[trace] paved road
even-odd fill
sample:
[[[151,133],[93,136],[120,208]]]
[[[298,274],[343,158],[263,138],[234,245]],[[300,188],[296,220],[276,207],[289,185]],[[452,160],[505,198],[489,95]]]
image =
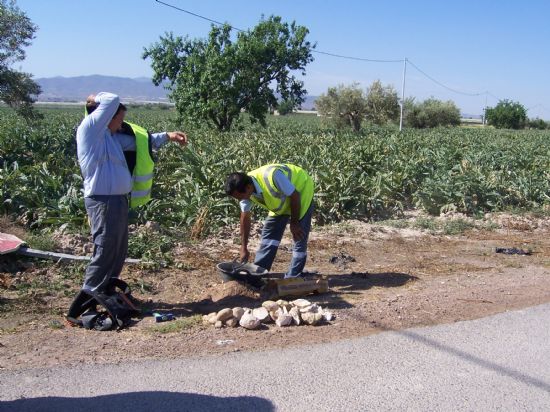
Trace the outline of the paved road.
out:
[[[287,350],[232,354],[209,358],[186,359],[174,361],[152,361],[118,365],[88,366],[39,370],[5,371],[0,373],[0,411],[187,411],[272,411],[312,411],[401,410],[422,411],[550,411],[550,304],[535,307],[477,320],[433,327],[383,333],[365,338]]]

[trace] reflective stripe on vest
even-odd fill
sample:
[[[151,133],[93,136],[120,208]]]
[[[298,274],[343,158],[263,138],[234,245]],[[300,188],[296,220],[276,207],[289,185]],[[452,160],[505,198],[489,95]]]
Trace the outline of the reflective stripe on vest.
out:
[[[133,173],[133,181],[130,202],[130,207],[133,208],[146,204],[151,198],[151,190],[153,183],[153,176],[154,164],[149,152],[149,136],[147,130],[142,127],[132,123],[126,122],[131,127],[136,139],[136,164]]]
[[[276,170],[282,171],[294,186],[296,191],[300,193],[300,219],[304,216],[311,204],[313,196],[313,181],[304,169],[291,164],[273,164],[264,166],[247,173],[251,176],[255,178],[263,192],[263,199],[265,204],[260,203],[255,196],[250,197],[252,201],[266,208],[270,211],[270,216],[285,215],[290,215],[290,201],[285,194],[276,187],[273,176]]]

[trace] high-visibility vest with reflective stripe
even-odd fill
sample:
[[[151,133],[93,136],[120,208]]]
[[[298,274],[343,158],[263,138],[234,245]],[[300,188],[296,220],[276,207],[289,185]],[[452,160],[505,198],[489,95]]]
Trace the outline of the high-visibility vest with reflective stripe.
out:
[[[277,188],[274,182],[274,171],[281,170],[295,187],[296,191],[300,192],[300,219],[304,216],[311,204],[314,192],[314,186],[313,181],[304,169],[291,164],[272,164],[263,166],[248,173],[248,175],[254,177],[262,191],[264,203],[261,203],[255,196],[251,196],[252,201],[264,207],[270,211],[269,216],[291,215],[290,203],[290,199],[282,192]]]
[[[146,129],[138,125],[126,122],[132,128],[136,141],[136,164],[133,171],[132,181],[133,180],[130,202],[130,207],[133,208],[146,204],[151,198],[151,190],[153,182],[154,161],[152,159],[149,150],[149,135]],[[85,106],[85,118],[89,114]]]
[[[146,204],[151,198],[151,191],[153,183],[153,178],[154,162],[151,157],[149,151],[149,136],[147,130],[138,125],[126,122],[131,127],[136,139],[136,164],[133,173],[133,179],[132,190],[130,200],[130,207],[134,208],[138,206]]]

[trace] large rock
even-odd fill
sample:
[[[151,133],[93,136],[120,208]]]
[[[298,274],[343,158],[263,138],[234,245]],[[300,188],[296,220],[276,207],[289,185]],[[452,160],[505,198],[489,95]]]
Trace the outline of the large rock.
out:
[[[295,307],[294,307],[290,309],[289,313],[292,317],[294,321],[295,324],[299,326],[301,323],[301,319],[300,312],[299,308]]]
[[[311,302],[305,299],[297,299],[293,301],[292,300],[291,304],[299,308],[303,308],[307,307],[311,305]]]
[[[216,320],[218,321],[222,321],[222,322],[232,317],[233,317],[233,310],[230,308],[224,308],[217,313]]]
[[[285,307],[285,309],[279,309],[277,312],[277,318],[275,324],[280,327],[287,326],[288,326],[292,323],[293,319],[293,318],[288,312]]]
[[[301,314],[301,317],[305,324],[312,325],[316,325],[320,323],[323,319],[323,317],[322,313],[316,312],[317,313],[311,312],[306,312]]]
[[[285,300],[280,299],[276,301],[277,305],[282,308],[285,308],[290,311],[290,310],[292,307],[292,306],[289,302]]]
[[[262,302],[262,307],[264,307],[269,312],[276,311],[279,309],[279,305],[276,302],[269,300]]]
[[[233,317],[237,319],[239,321],[245,312],[245,310],[241,307],[236,307],[232,309]]]
[[[254,316],[252,314],[250,311],[248,311],[244,313],[239,322],[239,324],[243,327],[247,329],[256,329],[260,326],[261,322]]]
[[[213,326],[216,323],[217,319],[217,313],[215,312],[211,312],[213,313],[208,314],[208,323],[212,324]]]
[[[230,317],[232,318],[227,319],[224,323],[226,326],[231,327],[235,327],[239,324],[239,320],[234,317]]]
[[[272,321],[268,311],[265,307],[259,307],[261,308],[256,308],[252,310],[252,315],[257,318],[260,322],[264,323]]]
[[[321,312],[322,314],[322,308],[315,303],[313,303],[308,306],[299,308],[300,312],[303,313],[309,312],[316,313]]]

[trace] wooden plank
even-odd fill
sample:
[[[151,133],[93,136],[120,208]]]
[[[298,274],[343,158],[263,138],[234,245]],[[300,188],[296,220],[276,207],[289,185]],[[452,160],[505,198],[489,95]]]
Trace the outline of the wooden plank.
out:
[[[277,280],[277,290],[279,296],[300,296],[312,293],[325,293],[329,291],[328,281],[325,279],[306,279],[299,278],[295,279],[289,279]]]
[[[264,290],[268,299],[274,299],[287,296],[304,296],[313,293],[325,293],[329,291],[328,280],[322,276],[320,277],[307,279],[299,277],[300,278],[293,278],[281,279],[271,278],[267,279],[267,284]]]
[[[26,256],[38,258],[48,259],[60,261],[90,261],[92,256],[77,256],[68,254],[52,252],[37,250],[25,247],[21,247],[16,253]],[[125,263],[134,264],[141,263],[141,259],[133,259],[129,258],[125,260]]]

